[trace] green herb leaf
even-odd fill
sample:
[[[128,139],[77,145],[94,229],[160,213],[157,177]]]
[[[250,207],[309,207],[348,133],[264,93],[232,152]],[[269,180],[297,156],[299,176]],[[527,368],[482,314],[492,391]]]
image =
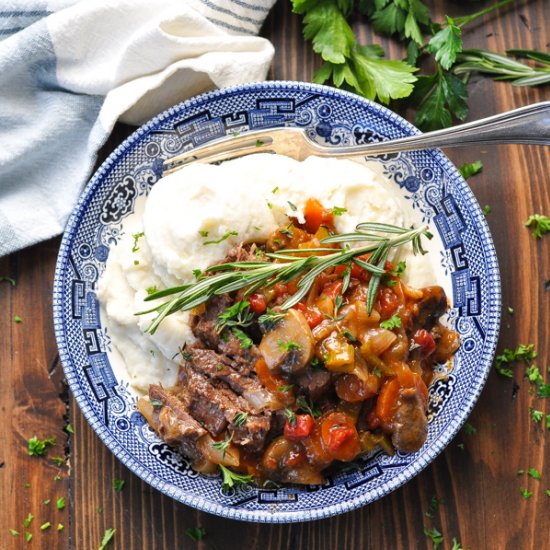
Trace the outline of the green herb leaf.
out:
[[[316,407],[313,403],[310,404],[303,396],[299,396],[296,401],[297,406],[301,409],[305,411],[313,417],[314,420],[320,417],[322,413],[320,409]]]
[[[47,521],[40,526],[40,530],[43,531],[44,531],[50,528],[51,527],[51,523],[48,521]]]
[[[469,423],[465,423],[464,428],[463,428],[465,433],[468,435],[473,435],[477,433],[477,429],[471,424]]]
[[[433,550],[437,550],[442,543],[444,542],[444,538],[441,532],[439,532],[434,526],[432,529],[428,529],[425,525],[424,528],[424,534],[431,539],[433,546]]]
[[[276,325],[278,321],[285,317],[286,313],[273,313],[273,311],[268,308],[266,313],[258,317],[258,321],[262,326],[265,331],[270,330]]]
[[[244,485],[251,483],[253,479],[253,475],[246,475],[237,473],[232,471],[226,467],[221,464],[218,464],[223,476],[222,487],[222,491],[226,491],[235,486]]]
[[[139,251],[138,243],[139,239],[143,237],[144,236],[144,232],[139,232],[132,235],[133,239],[133,243],[132,252],[134,253],[138,251]]]
[[[331,211],[331,213],[335,216],[340,216],[347,212],[347,208],[345,208],[334,206]]]
[[[203,246],[204,245],[218,244],[226,240],[231,236],[238,236],[238,232],[234,231],[227,231],[223,236],[216,240],[212,240],[203,242]]]
[[[35,436],[28,440],[28,454],[31,456],[43,456],[46,454],[48,446],[55,446],[55,438],[49,438],[42,440],[40,440]]]
[[[455,25],[455,21],[446,15],[447,26],[437,32],[431,39],[428,44],[427,49],[430,53],[434,53],[436,61],[446,70],[449,70],[455,62],[458,53],[462,52],[462,46],[461,29]]]
[[[3,281],[5,281],[9,283],[13,286],[15,287],[16,286],[16,282],[15,279],[12,278],[7,276],[0,276],[0,282]]]
[[[285,351],[290,352],[293,350],[301,350],[302,346],[292,341],[290,341],[278,340],[277,344],[280,351]]]
[[[13,319],[16,324],[18,324],[22,323],[22,318],[18,315],[14,315]]]
[[[538,214],[530,215],[524,225],[533,229],[533,234],[532,232],[534,238],[542,238],[542,236],[550,231],[550,218],[544,215]]]
[[[483,164],[481,160],[478,160],[472,163],[464,163],[459,169],[461,174],[464,179],[469,179],[469,178],[478,174],[483,170]]]
[[[65,500],[63,497],[59,497],[56,501],[56,505],[58,510],[63,510],[65,507]]]
[[[72,426],[69,422],[65,427],[65,431],[70,434],[74,434],[74,431]]]
[[[115,532],[116,534],[116,529],[112,528],[110,528],[105,531],[103,538],[99,547],[98,550],[104,550],[109,542],[113,539]]]
[[[33,514],[31,513],[29,513],[27,517],[24,521],[24,525],[27,529],[29,527],[34,518]]]
[[[437,512],[440,504],[444,503],[444,499],[439,499],[435,496],[432,496],[428,510],[425,515],[430,518],[433,518],[434,516]]]
[[[291,409],[287,407],[284,411],[284,415],[286,419],[291,426],[295,427],[297,421],[295,412]]]
[[[32,533],[28,532],[26,532],[25,535],[25,539],[28,543],[29,542],[31,541],[33,537]]]
[[[20,534],[17,530],[11,529],[9,529],[10,534],[13,536],[18,536]]]
[[[243,426],[245,424],[248,417],[248,413],[244,412],[239,412],[234,416],[233,421],[233,425],[237,427]]]
[[[253,343],[252,339],[245,333],[240,329],[235,327],[234,326],[231,330],[232,334],[238,339],[240,343],[240,347],[243,349],[249,349],[252,347]]]
[[[283,385],[278,387],[277,390],[277,391],[282,393],[286,393],[292,390],[294,386],[294,384],[289,384],[291,385]]]
[[[196,542],[200,541],[204,538],[206,534],[206,530],[204,528],[200,527],[190,527],[185,530],[185,534],[192,540]]]
[[[246,327],[251,325],[255,315],[250,311],[249,306],[250,305],[248,301],[241,300],[235,303],[218,316],[216,323],[216,330],[219,334],[227,327]]]
[[[513,377],[513,370],[508,366],[510,366],[517,362],[522,361],[526,363],[530,362],[537,357],[537,353],[534,349],[534,344],[519,344],[515,351],[507,348],[504,349],[502,354],[497,356],[495,360],[495,368],[498,373],[504,376],[511,378]]]
[[[530,418],[531,418],[533,422],[538,423],[542,421],[544,417],[544,415],[543,411],[537,410],[530,406],[529,410]]]
[[[392,330],[392,329],[401,327],[401,320],[400,315],[396,314],[391,317],[391,318],[384,321],[380,322],[380,327],[388,330]]]
[[[457,537],[453,537],[452,541],[452,545],[451,550],[464,550],[463,548],[456,538]]]
[[[486,216],[490,214],[492,210],[490,205],[485,205],[483,209],[482,210],[483,215]]]
[[[523,498],[527,500],[528,499],[532,496],[533,493],[527,489],[525,488],[519,488],[520,492]]]
[[[537,469],[530,467],[528,470],[528,475],[533,478],[539,480],[541,479],[541,475],[539,471]]]
[[[58,531],[62,531],[64,529],[64,525],[60,523],[58,523],[56,529]]]
[[[113,481],[113,488],[118,492],[122,491],[123,488],[125,484],[125,480],[115,478]]]
[[[227,432],[224,440],[216,441],[215,442],[211,444],[212,448],[222,451],[222,458],[224,458],[227,450],[231,442],[233,435],[233,434],[229,435]]]

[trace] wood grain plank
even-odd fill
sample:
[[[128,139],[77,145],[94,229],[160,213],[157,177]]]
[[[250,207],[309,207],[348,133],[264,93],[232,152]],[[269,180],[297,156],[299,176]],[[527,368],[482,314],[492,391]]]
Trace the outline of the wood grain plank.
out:
[[[0,549],[20,549],[26,544],[24,537],[26,532],[32,533],[36,548],[64,548],[68,545],[69,502],[67,466],[58,467],[50,457],[57,456],[64,458],[67,434],[63,429],[66,423],[66,390],[53,336],[50,285],[43,283],[52,280],[58,244],[57,239],[17,254],[0,259],[0,274],[14,278],[16,282],[15,288],[6,282],[0,282],[0,325],[2,329],[0,352],[0,402],[1,406],[0,443]],[[41,439],[54,437],[57,444],[49,449],[47,457],[28,456],[27,440],[35,435]],[[60,497],[65,497],[67,508],[62,511],[57,510],[56,499]],[[24,528],[24,520],[30,512],[36,517],[28,528]],[[41,532],[40,525],[50,522],[54,527]],[[62,531],[55,531],[59,521],[67,528]],[[21,535],[11,537],[9,529],[16,529]],[[19,323],[13,322],[16,314],[23,320]],[[51,503],[43,504],[48,498]]]

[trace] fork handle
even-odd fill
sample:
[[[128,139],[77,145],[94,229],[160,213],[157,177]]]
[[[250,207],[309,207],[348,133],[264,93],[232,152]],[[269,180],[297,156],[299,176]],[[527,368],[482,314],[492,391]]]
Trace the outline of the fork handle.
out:
[[[550,145],[550,101],[534,104],[449,128],[385,142],[374,143],[366,145],[337,148],[331,149],[331,156],[348,156],[362,154],[382,154],[431,148],[467,146],[473,144],[527,144]]]

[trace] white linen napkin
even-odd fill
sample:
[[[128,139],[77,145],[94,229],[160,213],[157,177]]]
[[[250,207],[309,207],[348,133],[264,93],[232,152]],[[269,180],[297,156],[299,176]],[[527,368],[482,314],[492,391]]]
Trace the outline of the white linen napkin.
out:
[[[138,125],[175,103],[209,89],[265,79],[275,51],[268,40],[255,36],[275,0],[11,0],[0,0],[0,256],[61,233],[95,161],[97,151],[105,142],[117,120]]]

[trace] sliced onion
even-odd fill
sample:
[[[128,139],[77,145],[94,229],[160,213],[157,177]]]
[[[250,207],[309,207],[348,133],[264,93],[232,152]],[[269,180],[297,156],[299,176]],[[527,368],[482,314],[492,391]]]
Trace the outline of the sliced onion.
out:
[[[367,346],[369,351],[378,357],[391,346],[397,340],[397,335],[392,331],[382,328],[377,328],[375,329],[370,329],[364,333],[364,346]]]
[[[208,434],[206,434],[197,441],[197,447],[205,457],[209,461],[215,464],[221,464],[228,467],[238,467],[240,463],[240,454],[238,448],[231,444],[230,443],[225,451],[225,454],[223,450],[213,447],[213,444],[217,442]]]
[[[245,391],[242,395],[251,406],[253,409],[262,410],[266,409],[271,410],[280,410],[285,408],[285,404],[280,401],[274,394],[265,389],[261,388],[262,389],[250,390]]]

